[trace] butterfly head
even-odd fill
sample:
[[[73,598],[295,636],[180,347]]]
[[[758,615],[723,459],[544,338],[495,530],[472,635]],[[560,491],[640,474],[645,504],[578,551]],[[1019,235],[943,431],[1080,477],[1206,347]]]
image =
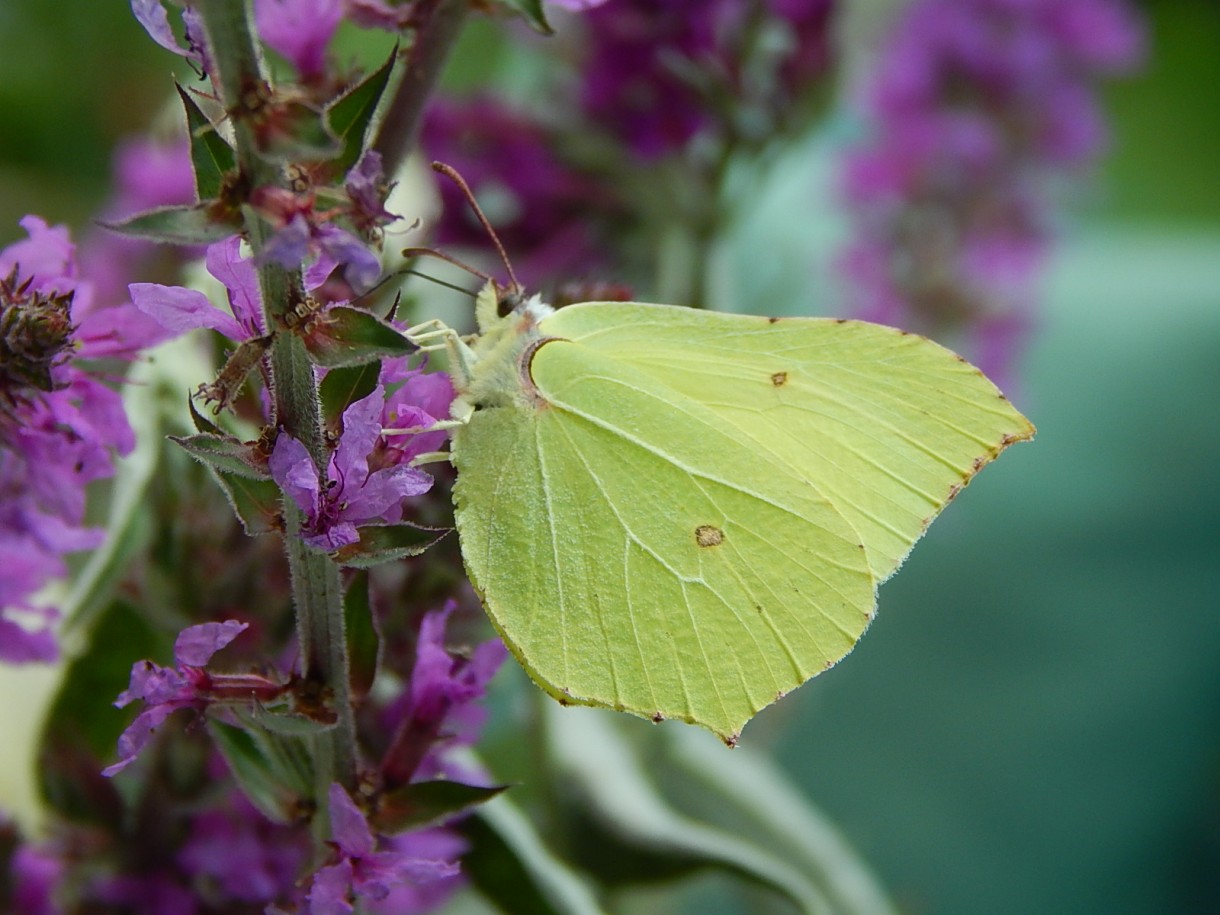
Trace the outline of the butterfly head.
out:
[[[476,297],[476,321],[481,336],[497,336],[507,332],[519,334],[527,332],[555,309],[542,302],[540,295],[527,296],[519,286],[504,287],[493,280],[485,284]]]

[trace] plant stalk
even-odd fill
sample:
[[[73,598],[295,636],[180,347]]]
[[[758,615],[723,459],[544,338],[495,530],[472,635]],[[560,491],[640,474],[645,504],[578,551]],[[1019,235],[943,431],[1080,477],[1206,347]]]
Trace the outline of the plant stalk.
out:
[[[320,839],[330,838],[326,812],[327,792],[332,781],[354,790],[357,780],[355,722],[350,700],[349,667],[344,630],[343,595],[339,568],[328,556],[305,545],[301,539],[302,513],[289,496],[282,499],[286,549],[291,574],[304,684],[335,711],[336,725],[312,740],[319,816],[314,819]],[[281,166],[260,155],[253,123],[260,99],[268,100],[271,92],[267,70],[255,39],[249,0],[199,0],[196,6],[204,25],[213,67],[211,75],[233,125],[237,163],[248,188],[288,186]],[[304,295],[300,269],[288,270],[268,262],[257,267],[266,325],[275,336],[269,352],[273,423],[280,432],[290,434],[304,445],[324,478],[330,457],[320,415],[316,373],[302,342],[294,333],[276,332],[285,326],[284,316]],[[256,258],[265,247],[273,229],[252,210],[245,208],[245,234]]]

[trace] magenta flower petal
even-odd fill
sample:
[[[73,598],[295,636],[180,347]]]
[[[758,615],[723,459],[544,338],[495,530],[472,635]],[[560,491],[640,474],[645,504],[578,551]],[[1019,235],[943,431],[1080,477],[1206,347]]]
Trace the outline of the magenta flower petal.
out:
[[[53,633],[49,628],[45,628],[31,631],[17,623],[0,615],[0,661],[17,664],[54,661],[58,656],[57,644]]]
[[[174,654],[179,665],[200,667],[206,665],[215,653],[229,644],[242,632],[248,628],[250,624],[232,620],[221,622],[211,622],[189,627],[181,632],[175,641]]]
[[[381,432],[381,416],[384,399],[384,390],[379,384],[370,394],[347,407],[343,414],[343,432],[331,462],[331,476],[343,480],[345,488],[361,485],[368,475],[367,457],[374,447]]]
[[[18,222],[28,233],[28,238],[14,242],[0,252],[0,276],[7,276],[15,267],[22,276],[32,280],[32,289],[42,292],[71,292],[75,287],[74,246],[70,240],[68,230],[63,226],[50,226],[42,218],[35,215],[27,215]]]
[[[328,798],[332,836],[344,855],[350,857],[363,857],[373,853],[375,845],[373,835],[362,813],[341,785],[334,783],[329,787]]]
[[[193,60],[200,60],[199,54],[182,46],[174,35],[169,23],[167,11],[160,0],[131,0],[131,6],[134,16],[158,45],[171,52]]]
[[[242,257],[240,251],[240,237],[234,236],[209,246],[205,261],[208,272],[226,287],[232,315],[244,330],[244,336],[235,339],[259,336],[263,333],[263,317],[260,291],[256,269],[252,259]]]
[[[342,0],[257,0],[255,7],[258,31],[264,42],[291,62],[303,77],[319,75],[325,66],[325,51],[343,15]]]
[[[150,283],[132,283],[128,288],[133,302],[138,309],[158,321],[165,328],[179,334],[198,328],[207,328],[216,330],[233,340],[242,341],[246,336],[235,319],[216,308],[202,292],[188,288]]]
[[[157,728],[177,709],[173,705],[151,705],[143,710],[120,736],[118,742],[119,761],[102,770],[102,774],[107,777],[112,777],[127,768],[137,757],[153,736]]]
[[[316,515],[320,490],[320,484],[317,469],[304,445],[286,433],[280,433],[268,462],[269,469],[274,480],[294,501],[300,509],[308,515]]]
[[[316,238],[322,252],[334,258],[337,263],[344,266],[344,275],[349,285],[358,293],[362,293],[372,288],[381,277],[381,264],[379,258],[368,248],[366,244],[354,235],[333,225],[324,225],[316,232]]]

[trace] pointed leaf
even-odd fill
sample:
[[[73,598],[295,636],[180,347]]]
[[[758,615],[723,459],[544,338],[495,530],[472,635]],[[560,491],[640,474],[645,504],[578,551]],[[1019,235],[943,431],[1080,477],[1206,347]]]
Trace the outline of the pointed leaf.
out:
[[[231,436],[200,433],[192,436],[169,436],[170,439],[182,447],[197,460],[224,472],[253,480],[269,480],[270,476],[266,468],[254,458],[252,446]]]
[[[369,312],[344,306],[336,306],[306,322],[302,322],[302,337],[314,363],[330,368],[367,364],[385,356],[401,356],[414,352],[415,348],[398,329]]]
[[[304,715],[288,712],[273,712],[256,705],[250,713],[253,720],[271,734],[289,737],[313,737],[331,730],[336,726],[337,719],[324,721]]]
[[[110,823],[122,810],[111,780],[101,777],[99,760],[112,760],[118,737],[135,712],[118,712],[113,706],[114,699],[128,684],[134,659],[168,655],[169,645],[152,630],[143,615],[127,601],[113,600],[95,614],[85,652],[69,663],[43,725],[37,779],[39,793],[47,806],[69,819]]]
[[[429,528],[407,523],[391,525],[372,525],[359,528],[360,540],[356,543],[343,547],[331,555],[335,561],[348,568],[366,569],[376,565],[420,554],[448,533],[448,528]]]
[[[223,431],[217,426],[197,411],[194,402],[194,398],[188,395],[188,406],[192,422],[197,432],[215,435],[224,435]]]
[[[260,749],[253,737],[244,729],[212,719],[208,723],[208,730],[246,797],[266,816],[274,822],[285,824],[291,822],[293,811],[299,807],[299,798],[287,787],[290,779],[274,765]]]
[[[271,732],[258,720],[253,710],[233,706],[230,711],[241,729],[249,736],[269,765],[282,779],[288,790],[302,798],[311,797],[314,789],[314,769],[310,742],[294,737],[285,737]]]
[[[555,762],[557,783],[563,784],[584,814],[572,839],[594,839],[580,860],[607,880],[637,881],[668,872],[674,874],[700,867],[716,867],[787,896],[804,913],[830,911],[825,892],[803,870],[778,857],[774,851],[746,839],[742,835],[701,822],[674,809],[651,781],[649,757],[636,752],[615,723],[600,712],[562,708],[545,704],[550,753]],[[612,842],[620,854],[606,856],[604,848]]]
[[[347,407],[372,393],[378,383],[381,366],[380,361],[373,361],[363,365],[342,367],[331,369],[322,380],[319,391],[323,420],[327,427],[337,430],[340,418]]]
[[[230,505],[234,510],[247,535],[254,536],[275,532],[281,529],[281,492],[273,481],[252,479],[211,467],[212,474],[223,490]]]
[[[176,88],[184,106],[190,139],[190,149],[198,199],[205,200],[220,197],[226,174],[236,169],[235,153],[207,116],[199,107],[189,93],[176,83]]]
[[[207,202],[195,205],[162,207],[142,212],[115,223],[100,221],[101,226],[124,235],[164,243],[186,245],[203,245],[224,239],[240,231],[242,226],[236,221],[217,219]]]
[[[555,31],[546,18],[542,0],[499,0],[501,5],[515,12],[521,16],[538,32],[545,35],[552,35]]]
[[[381,643],[376,620],[370,600],[369,579],[367,571],[360,571],[354,574],[345,594],[344,602],[345,630],[350,663],[351,689],[354,699],[359,700],[365,697],[371,689],[380,661]]]
[[[337,136],[343,145],[342,152],[334,162],[341,173],[345,173],[358,162],[364,150],[365,141],[383,95],[389,83],[398,52],[397,44],[384,64],[329,105],[326,113],[331,131]]]
[[[380,797],[371,822],[377,832],[394,834],[445,821],[495,797],[509,786],[475,786],[447,780],[432,780],[404,785]]]
[[[462,870],[477,891],[498,906],[511,901],[510,911],[535,915],[604,915],[593,890],[582,878],[549,850],[530,822],[516,806],[502,796],[479,808],[475,815],[463,820],[457,827],[470,843],[470,849],[462,858]]]

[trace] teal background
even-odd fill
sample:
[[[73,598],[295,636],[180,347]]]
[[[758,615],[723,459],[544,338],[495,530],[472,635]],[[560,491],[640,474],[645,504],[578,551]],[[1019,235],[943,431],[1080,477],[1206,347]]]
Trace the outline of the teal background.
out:
[[[760,717],[745,736],[774,746],[786,769],[839,824],[879,872],[905,911],[913,913],[1203,913],[1220,911],[1220,392],[1220,8],[1212,0],[1165,0],[1146,4],[1153,28],[1152,57],[1142,74],[1108,89],[1115,151],[1071,225],[1048,273],[1040,328],[1020,365],[1014,399],[1040,428],[1036,443],[1015,448],[979,478],[918,546],[900,574],[882,589],[879,618],[849,660]],[[0,3],[0,245],[20,235],[15,219],[30,211],[80,227],[105,197],[110,148],[163,104],[173,62],[142,36],[123,2],[8,0]],[[821,146],[776,173],[727,258],[736,293],[746,300],[833,312],[835,295],[826,264],[841,226],[793,192],[797,186],[825,190]]]

